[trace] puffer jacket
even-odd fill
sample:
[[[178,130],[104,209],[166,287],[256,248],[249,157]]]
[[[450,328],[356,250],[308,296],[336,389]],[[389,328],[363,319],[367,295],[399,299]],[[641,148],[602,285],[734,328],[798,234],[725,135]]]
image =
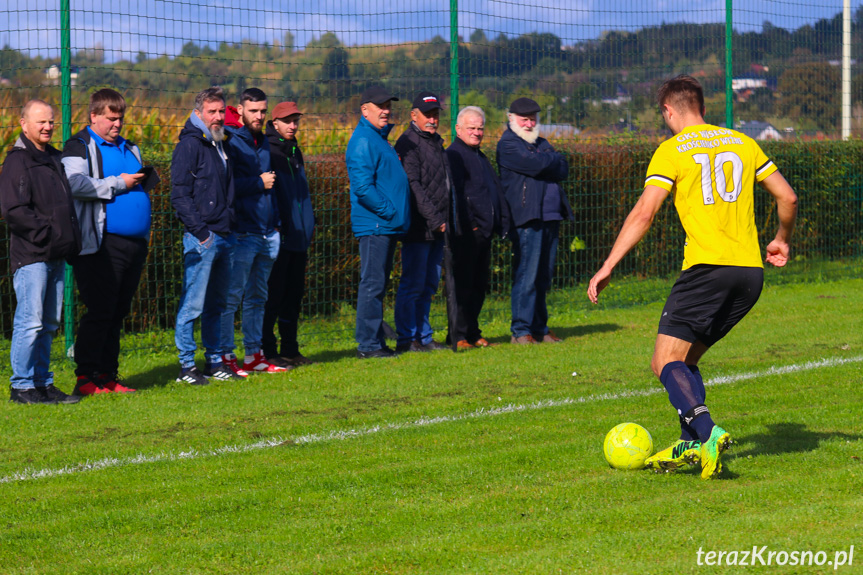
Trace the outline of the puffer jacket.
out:
[[[408,128],[400,137],[395,146],[409,181],[411,192],[411,226],[403,240],[408,242],[429,241],[435,239],[434,233],[449,220],[449,211],[452,193],[452,176],[441,136],[436,133],[432,134],[422,130],[412,121]]]
[[[172,183],[171,202],[186,230],[202,242],[208,238],[210,232],[223,236],[231,233],[234,223],[234,187],[230,163],[223,160],[219,144],[214,142],[208,129],[193,111],[181,132],[172,157],[171,172]]]
[[[381,129],[375,127],[362,116],[347,146],[346,163],[350,182],[351,216],[352,229],[356,237],[371,235],[396,235],[406,233],[410,226],[410,185],[397,153],[386,139],[392,128],[391,124]]]
[[[501,180],[512,217],[514,226],[521,227],[531,221],[543,219],[543,200],[548,186],[564,181],[568,175],[568,163],[564,155],[554,150],[553,146],[545,139],[541,137],[532,145],[514,133],[508,125],[497,145],[497,161]],[[562,213],[565,219],[573,219],[573,213],[565,193],[561,186],[560,193]]]
[[[282,138],[273,125],[272,121],[267,121],[266,134],[270,144],[271,165],[276,174],[276,185],[281,223],[280,233],[281,239],[281,249],[297,252],[306,251],[310,245],[314,230],[315,220],[305,168],[303,156],[296,140],[286,140]]]
[[[44,153],[25,137],[20,136],[7,156],[0,174],[0,210],[7,223],[10,234],[10,263],[12,274],[21,267],[35,263],[63,259],[77,255],[81,247],[81,234],[71,195],[71,189],[61,162],[61,152],[48,145]]]

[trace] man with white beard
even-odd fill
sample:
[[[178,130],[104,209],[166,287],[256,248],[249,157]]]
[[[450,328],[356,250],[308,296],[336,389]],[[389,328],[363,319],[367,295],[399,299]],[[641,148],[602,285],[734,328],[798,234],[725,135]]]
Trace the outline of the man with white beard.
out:
[[[539,135],[538,113],[541,107],[533,100],[522,96],[511,103],[508,115],[508,126],[498,142],[497,161],[506,200],[511,212],[514,233],[510,234],[513,241],[513,285],[511,299],[512,319],[511,324],[512,344],[556,343],[562,340],[548,329],[546,295],[551,285],[557,247],[560,221],[573,219],[573,214],[564,190],[560,184],[568,177],[568,163],[564,155],[556,151],[550,143]]]
[[[174,151],[171,166],[172,187],[171,200],[178,217],[183,224],[184,272],[183,288],[176,321],[175,338],[181,369],[177,381],[206,386],[209,376],[218,380],[232,379],[235,375],[223,367],[220,350],[220,321],[225,310],[231,274],[233,252],[236,241],[234,233],[234,186],[231,166],[224,148],[226,136],[224,128],[226,105],[222,88],[215,86],[198,93],[195,102],[195,107],[179,136],[179,141]],[[201,342],[205,349],[206,363],[204,373],[195,366],[194,321],[201,316]]]

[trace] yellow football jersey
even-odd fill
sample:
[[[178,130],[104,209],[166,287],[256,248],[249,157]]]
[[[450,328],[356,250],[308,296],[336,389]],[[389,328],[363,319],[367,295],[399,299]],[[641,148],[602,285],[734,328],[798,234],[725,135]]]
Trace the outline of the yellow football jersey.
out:
[[[683,270],[698,264],[728,265],[748,267],[763,267],[754,218],[754,183],[762,181],[778,169],[752,138],[733,130],[704,124],[687,128],[675,136],[661,144],[654,154],[648,168],[645,185],[656,185],[673,193],[675,206],[686,234]]]

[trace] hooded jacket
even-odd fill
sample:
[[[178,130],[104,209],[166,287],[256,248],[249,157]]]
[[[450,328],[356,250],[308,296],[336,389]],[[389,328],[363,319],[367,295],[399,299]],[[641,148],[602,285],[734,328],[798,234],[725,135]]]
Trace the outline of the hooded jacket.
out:
[[[223,236],[232,233],[234,218],[234,187],[231,167],[219,143],[214,142],[208,128],[200,118],[193,112],[186,122],[172,156],[171,173],[172,183],[171,202],[186,231],[193,235],[201,242],[205,241],[211,232]]]
[[[276,174],[275,187],[277,191],[276,197],[279,203],[279,212],[282,225],[280,229],[282,249],[297,252],[305,251],[309,248],[313,234],[315,221],[308,183],[306,175],[303,156],[296,140],[286,140],[277,132],[271,120],[266,123],[266,135],[269,141],[271,165]]]
[[[61,152],[48,145],[45,152],[40,151],[31,141],[22,135],[18,139],[6,157],[0,177],[0,209],[10,231],[10,263],[12,274],[21,267],[35,263],[67,258],[76,255],[81,250],[81,238],[79,226],[72,200],[71,189],[61,162]]]
[[[564,155],[556,151],[546,139],[539,137],[533,145],[529,143],[515,133],[508,125],[497,144],[497,162],[506,200],[510,209],[514,226],[521,227],[534,220],[543,220],[543,201],[548,187],[566,179],[568,175],[568,164]],[[559,193],[561,213],[565,219],[573,219],[573,214],[564,190],[560,188]],[[547,212],[550,206],[545,206]]]
[[[266,190],[260,174],[271,171],[270,147],[268,139],[262,134],[258,143],[247,128],[226,124],[225,129],[232,137],[227,141],[226,150],[231,161],[234,176],[235,198],[236,232],[246,234],[269,235],[280,226],[279,210],[276,198],[276,185]]]
[[[371,235],[398,235],[408,231],[410,224],[410,189],[408,180],[395,149],[388,143],[387,138],[392,128],[391,124],[381,128],[376,128],[362,116],[347,146],[346,161],[350,184],[351,212],[352,229],[356,237]]]
[[[450,220],[449,215],[452,191],[452,178],[441,135],[423,131],[412,121],[407,130],[400,136],[395,146],[410,184],[411,198],[410,229],[403,240],[408,242],[429,241],[435,239],[434,233],[445,223]]]
[[[103,173],[102,157],[99,147],[86,127],[70,138],[64,145],[62,161],[67,173],[72,192],[74,204],[81,229],[82,243],[81,255],[93,254],[99,250],[106,224],[106,202],[113,200],[115,196],[128,192],[125,182],[119,175],[105,177]],[[143,166],[141,152],[135,144],[127,140],[123,140],[125,146]]]
[[[510,230],[510,216],[508,206],[503,196],[503,190],[500,180],[484,153],[478,148],[471,147],[457,137],[447,149],[447,154],[453,178],[459,216],[463,233],[473,230],[487,239],[496,233],[505,237]]]

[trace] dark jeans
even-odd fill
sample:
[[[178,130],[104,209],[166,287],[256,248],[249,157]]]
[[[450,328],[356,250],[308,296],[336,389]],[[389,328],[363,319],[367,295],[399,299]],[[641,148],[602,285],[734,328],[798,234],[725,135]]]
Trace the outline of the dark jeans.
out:
[[[125,237],[105,232],[100,248],[96,253],[72,258],[71,263],[81,300],[87,308],[78,325],[75,346],[76,375],[92,375],[96,373],[115,374],[119,368],[120,336],[123,322],[129,311],[148,254],[148,243],[146,239]]]
[[[475,232],[469,232],[463,236],[456,237],[453,243],[453,273],[456,291],[457,313],[456,324],[450,336],[457,341],[466,340],[472,343],[481,337],[478,319],[489,287],[491,248],[491,239]]]
[[[289,358],[299,356],[299,349],[297,340],[298,322],[305,289],[305,274],[308,257],[307,252],[287,251],[283,242],[277,258],[273,266],[268,282],[268,297],[264,310],[262,340],[262,349],[266,357],[271,358],[279,355]],[[274,330],[277,321],[279,334],[281,339],[280,352],[277,353],[277,340]]]
[[[511,330],[513,336],[518,337],[530,334],[540,338],[548,333],[548,314],[546,302],[546,295],[551,285],[558,243],[559,221],[546,222],[534,221],[525,226],[517,228],[513,238],[514,257],[513,261],[514,275],[511,299],[511,309],[512,313]]]
[[[394,253],[397,241],[394,236],[379,236],[371,235],[359,237],[359,242],[361,265],[361,274],[358,294],[355,336],[359,351],[368,352],[377,350],[385,347],[385,337],[383,327],[383,302],[387,281],[392,270]]]

